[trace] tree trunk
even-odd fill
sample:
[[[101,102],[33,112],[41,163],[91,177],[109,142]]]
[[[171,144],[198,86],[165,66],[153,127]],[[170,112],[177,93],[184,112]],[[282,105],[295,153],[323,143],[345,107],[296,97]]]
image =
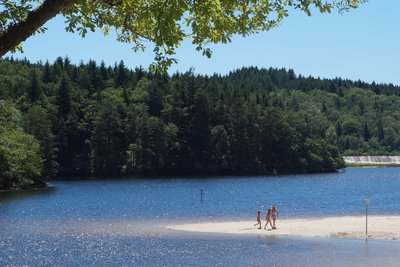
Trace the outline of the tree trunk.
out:
[[[19,44],[24,41],[33,34],[48,21],[54,17],[62,11],[65,7],[69,6],[78,2],[80,0],[45,0],[42,4],[35,9],[30,12],[25,20],[18,23],[9,27],[0,37],[0,57],[16,47]]]

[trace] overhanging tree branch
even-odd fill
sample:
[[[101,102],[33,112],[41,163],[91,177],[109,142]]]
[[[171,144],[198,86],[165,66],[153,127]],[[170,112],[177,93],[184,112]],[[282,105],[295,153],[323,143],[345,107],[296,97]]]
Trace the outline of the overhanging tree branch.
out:
[[[62,11],[66,7],[76,3],[81,0],[45,0],[43,3],[29,13],[26,19],[16,24],[10,26],[0,37],[0,56],[2,56],[19,45],[20,43],[24,41],[33,34],[48,21],[54,17]]]
[[[70,32],[77,32],[84,38],[88,30],[102,29],[106,36],[112,27],[118,31],[117,41],[134,44],[134,51],[144,49],[142,37],[155,44],[155,60],[164,68],[169,66],[176,49],[184,40],[189,38],[198,51],[209,57],[212,51],[207,46],[213,43],[228,43],[236,35],[245,36],[268,30],[279,25],[284,18],[289,15],[289,9],[299,10],[309,15],[315,9],[323,14],[329,12],[336,7],[340,11],[349,10],[368,0],[252,0],[206,1],[148,0],[144,1],[132,0],[26,0],[22,1],[14,0],[0,1],[0,57],[8,52],[16,49],[24,41],[40,29],[49,20],[61,13],[65,16],[67,25],[66,30]],[[31,7],[39,2],[37,9]]]

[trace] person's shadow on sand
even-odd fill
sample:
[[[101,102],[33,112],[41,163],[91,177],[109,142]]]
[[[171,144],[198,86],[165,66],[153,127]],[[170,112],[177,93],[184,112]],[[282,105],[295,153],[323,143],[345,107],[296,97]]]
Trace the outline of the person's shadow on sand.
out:
[[[243,229],[238,229],[238,231],[244,231],[255,230],[253,229],[261,230],[257,228],[241,228]],[[270,231],[274,230],[272,229],[266,229],[264,230]]]

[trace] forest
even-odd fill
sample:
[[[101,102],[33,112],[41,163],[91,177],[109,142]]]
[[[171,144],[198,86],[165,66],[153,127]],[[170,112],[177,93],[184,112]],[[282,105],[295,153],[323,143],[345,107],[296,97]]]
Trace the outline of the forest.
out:
[[[16,60],[12,58],[0,59],[0,189],[27,187],[58,177],[68,177],[172,176],[251,175],[298,173],[333,172],[345,166],[342,155],[375,155],[400,153],[400,88],[392,84],[369,83],[339,78],[325,79],[296,75],[293,70],[249,67],[236,70],[224,75],[196,75],[193,70],[171,75],[151,72],[140,67],[128,70],[123,61],[110,66],[92,61],[73,66],[68,58],[58,58],[54,63],[44,62],[32,63],[27,60]]]

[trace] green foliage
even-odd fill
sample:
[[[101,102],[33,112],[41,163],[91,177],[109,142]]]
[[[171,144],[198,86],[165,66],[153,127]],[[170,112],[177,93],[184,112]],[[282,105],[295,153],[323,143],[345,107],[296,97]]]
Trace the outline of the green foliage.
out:
[[[42,167],[42,159],[40,153],[39,144],[32,136],[25,133],[19,128],[20,118],[19,112],[8,103],[0,99],[0,189],[6,189],[12,187],[16,188],[26,186],[32,184],[41,177]]]
[[[245,68],[232,72],[228,75],[198,76],[191,72],[175,74],[171,77],[140,69],[128,70],[122,61],[113,68],[92,61],[78,66],[71,65],[68,59],[59,58],[53,63],[31,65],[28,61],[0,60],[0,97],[8,100],[0,102],[3,107],[0,121],[15,132],[23,129],[37,139],[44,162],[43,174],[48,175],[58,172],[58,176],[176,175],[304,173],[334,171],[345,166],[340,154],[400,153],[400,133],[399,87],[389,84],[371,84],[337,78],[332,80],[298,76],[292,70]],[[36,73],[36,77],[40,90],[40,96],[33,102],[29,95],[32,88],[32,73]],[[9,103],[14,102],[19,111]],[[7,137],[8,143],[16,141]],[[25,140],[21,143],[31,144]]]
[[[34,180],[39,179],[41,175],[42,160],[40,154],[39,145],[33,137],[18,130],[0,128],[0,155],[1,159],[0,166],[0,188],[18,187],[28,185],[34,183]]]
[[[43,176],[48,177],[52,177],[56,172],[57,168],[56,155],[57,149],[55,148],[54,135],[51,128],[52,127],[51,122],[48,117],[47,111],[43,108],[37,105],[33,105],[28,109],[24,115],[22,122],[24,131],[32,136],[39,142],[40,146],[40,151],[42,156],[44,160],[43,171]]]
[[[66,30],[70,32],[76,32],[84,38],[89,31],[101,30],[106,36],[114,29],[116,33],[116,39],[121,42],[133,44],[134,51],[144,50],[146,41],[150,41],[154,46],[155,61],[159,64],[152,66],[156,69],[164,69],[177,61],[172,56],[184,40],[189,39],[203,55],[210,57],[212,52],[209,46],[213,43],[227,43],[236,35],[247,36],[276,27],[289,15],[289,11],[298,10],[309,15],[313,12],[330,13],[332,9],[336,8],[341,12],[356,7],[366,0],[333,0],[327,1],[317,0],[313,1],[295,0],[285,1],[279,0],[267,1],[263,0],[253,1],[234,0],[224,1],[203,0],[199,1],[180,1],[172,0],[168,1],[152,0],[104,0],[90,1],[84,0],[64,1],[44,0],[27,0],[21,1],[9,0],[0,2],[0,36],[6,34],[10,28],[20,26],[39,5],[43,10],[43,15],[29,24],[44,18],[44,13],[48,16],[43,23],[58,13],[62,13],[66,20]],[[12,36],[18,41],[25,40],[28,36]],[[44,32],[45,28],[38,27],[37,32]],[[20,45],[17,49],[21,49]]]

